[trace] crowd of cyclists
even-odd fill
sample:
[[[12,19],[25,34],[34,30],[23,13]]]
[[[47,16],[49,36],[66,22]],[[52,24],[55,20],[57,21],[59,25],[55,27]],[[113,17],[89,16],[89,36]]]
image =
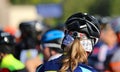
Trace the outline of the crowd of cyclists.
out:
[[[47,71],[56,72],[103,72],[120,72],[120,56],[119,58],[120,50],[120,17],[113,18],[101,17],[100,18],[92,16],[86,13],[75,13],[70,16],[65,22],[65,23],[61,25],[57,24],[58,26],[54,27],[50,27],[43,23],[39,21],[31,21],[21,22],[19,25],[19,31],[20,37],[16,37],[15,33],[14,35],[7,32],[3,30],[0,30],[0,72],[43,72]],[[108,20],[106,21],[102,20],[104,19]]]

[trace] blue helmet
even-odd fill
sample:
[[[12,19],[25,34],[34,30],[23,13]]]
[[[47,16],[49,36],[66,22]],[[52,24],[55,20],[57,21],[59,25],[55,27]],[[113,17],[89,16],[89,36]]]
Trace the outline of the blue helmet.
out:
[[[43,48],[45,47],[54,48],[61,49],[61,46],[62,40],[64,36],[64,32],[60,30],[54,29],[50,29],[52,30],[49,30],[43,34],[41,41]]]

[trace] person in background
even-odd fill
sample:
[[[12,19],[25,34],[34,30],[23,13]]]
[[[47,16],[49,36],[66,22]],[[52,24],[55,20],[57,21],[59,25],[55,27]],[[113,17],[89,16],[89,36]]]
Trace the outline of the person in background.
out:
[[[37,66],[47,61],[57,58],[62,55],[62,51],[61,46],[62,40],[64,36],[64,32],[60,30],[56,29],[51,29],[49,30],[44,33],[43,34],[41,40],[41,45],[43,56],[41,55],[41,54],[37,56],[37,57],[27,61],[25,64],[28,71],[29,72],[35,72],[37,67],[39,67]],[[42,56],[42,58],[40,57]]]
[[[101,19],[100,25],[101,24],[100,26],[101,30],[100,39],[98,43],[94,46],[94,50],[92,54],[89,58],[89,64],[93,66],[95,68],[100,72],[106,71],[110,70],[109,65],[110,60],[112,56],[114,53],[115,52],[116,52],[117,48],[117,44],[116,40],[117,42],[117,37],[109,22],[110,21],[104,22],[103,23]],[[104,17],[103,19],[105,19]]]
[[[56,29],[50,29],[44,33],[41,40],[41,44],[42,50],[44,57],[44,62],[52,60],[56,58],[57,58],[62,55],[63,51],[61,48],[62,40],[64,36],[64,32],[60,30]]]
[[[112,71],[110,72],[120,72],[120,17],[116,18],[111,21],[111,25],[117,36],[118,49],[116,51],[113,55],[110,61],[109,65]]]
[[[0,68],[5,69],[2,71],[6,71],[6,69],[4,68],[6,68],[11,72],[15,71],[16,72],[25,72],[25,65],[19,60],[14,57],[14,51],[15,45],[16,41],[15,43],[15,38],[13,36],[6,32],[0,31]]]
[[[39,21],[28,21],[20,23],[19,27],[21,35],[20,38],[17,38],[16,50],[15,50],[17,55],[16,57],[22,61],[25,65],[26,68],[28,72],[34,72],[34,71],[38,65],[39,65],[43,62],[42,58],[43,60],[43,53],[42,55],[40,46],[41,40],[41,36],[43,32],[47,30],[47,26],[43,25],[44,24]],[[33,62],[34,61],[36,62]]]
[[[98,20],[94,17],[86,13],[77,13],[72,15],[67,19],[67,21],[65,23],[66,30],[65,31],[65,36],[62,42],[62,46],[61,46],[64,52],[64,54],[60,57],[56,59],[52,60],[49,61],[41,65],[37,68],[36,72],[43,72],[47,71],[58,72],[95,72],[97,71],[93,68],[87,65],[87,61],[88,57],[92,52],[93,50],[93,46],[97,43],[99,39],[100,31]]]
[[[103,43],[100,47],[100,49],[98,55],[98,67],[101,67],[102,71],[106,71],[110,70],[109,65],[108,65],[112,56],[116,51],[118,47],[117,46],[117,41],[116,43],[117,39],[117,35],[116,37],[115,33],[110,25],[111,24],[106,24],[106,26],[103,30],[102,28],[101,34],[101,38],[103,42]]]
[[[19,27],[21,34],[20,38],[18,39],[16,40],[18,40],[16,46],[16,50],[15,50],[17,54],[17,56],[16,57],[22,61],[24,63],[29,59],[36,57],[40,51],[40,47],[41,33],[47,28],[44,29],[45,26],[42,24],[40,23],[42,22],[36,21],[27,21],[29,22],[24,22],[20,23]]]
[[[27,72],[35,72],[37,67],[44,62],[43,59],[43,54],[41,53],[39,53],[35,58],[29,59],[25,62],[25,65]]]

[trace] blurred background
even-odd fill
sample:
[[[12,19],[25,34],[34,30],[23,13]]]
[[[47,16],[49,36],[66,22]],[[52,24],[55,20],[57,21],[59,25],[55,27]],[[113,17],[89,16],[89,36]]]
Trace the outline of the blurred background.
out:
[[[85,12],[90,14],[93,15],[98,18],[98,19],[101,24],[101,32],[100,41],[96,45],[94,48],[94,49],[93,53],[89,59],[89,64],[94,67],[101,72],[107,72],[108,68],[108,63],[109,65],[110,58],[114,53],[117,47],[118,48],[120,47],[116,45],[120,45],[117,41],[117,36],[116,38],[117,31],[115,34],[116,26],[118,31],[120,31],[119,26],[118,28],[117,23],[120,27],[120,20],[115,21],[113,24],[113,26],[110,25],[110,22],[112,19],[120,16],[120,8],[119,3],[120,5],[120,0],[0,0],[0,29],[7,32],[12,33],[10,34],[15,35],[16,39],[20,37],[20,32],[19,34],[18,30],[21,29],[21,31],[25,32],[24,29],[32,31],[32,20],[34,25],[35,24],[38,28],[39,27],[38,29],[41,29],[37,32],[36,37],[37,37],[39,41],[37,44],[40,46],[40,38],[42,34],[40,33],[42,32],[47,28],[55,28],[55,27],[60,29],[63,30],[63,25],[65,21],[71,14],[79,12]],[[37,26],[36,23],[38,23],[33,21],[39,21],[40,25],[41,26]],[[20,51],[18,50],[21,45],[19,47],[19,44],[16,51]],[[46,25],[44,29],[44,26],[43,28],[41,27],[42,25]],[[34,33],[29,32],[31,34],[31,38]],[[33,40],[32,43],[28,44],[30,45],[33,44]],[[33,27],[33,29],[37,29],[37,28]],[[22,26],[22,21],[23,23],[23,29]],[[27,27],[27,23],[28,25],[30,27]],[[29,35],[25,35],[28,36],[29,38]],[[111,28],[115,27],[114,28],[114,29]],[[21,28],[20,26],[21,23]],[[22,35],[25,36],[24,34]],[[117,57],[119,58],[118,55]],[[113,66],[114,68],[114,63]],[[34,38],[34,36],[32,37]],[[119,41],[120,42],[120,38]],[[32,61],[31,63],[33,63]],[[120,72],[120,70],[118,71]],[[115,72],[114,70],[113,72]],[[40,47],[39,48],[40,50]],[[119,64],[120,66],[120,63]]]
[[[37,20],[35,19],[42,21],[42,22],[46,22],[46,23],[51,25],[49,26],[54,26],[59,23],[62,24],[66,19],[68,17],[73,13],[80,12],[85,12],[89,13],[93,15],[106,16],[116,17],[116,16],[120,15],[120,7],[119,5],[120,1],[118,0],[98,0],[100,1],[96,0],[1,0],[0,5],[0,26],[1,28],[12,27],[12,29],[16,29],[17,28],[19,23],[23,21],[30,20]]]

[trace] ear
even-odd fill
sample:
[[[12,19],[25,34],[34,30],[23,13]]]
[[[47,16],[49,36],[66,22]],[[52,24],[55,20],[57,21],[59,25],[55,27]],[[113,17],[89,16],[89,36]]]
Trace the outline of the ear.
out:
[[[65,30],[64,33],[65,35],[68,34],[68,30]]]
[[[6,55],[4,53],[0,53],[0,58],[2,58]]]
[[[48,47],[44,48],[47,50],[50,50],[50,48]]]

